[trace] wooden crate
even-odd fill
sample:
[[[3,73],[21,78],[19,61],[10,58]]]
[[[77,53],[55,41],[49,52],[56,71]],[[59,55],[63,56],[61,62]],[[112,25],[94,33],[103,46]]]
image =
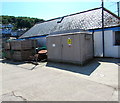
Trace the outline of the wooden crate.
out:
[[[12,55],[11,50],[5,50],[5,58],[10,59],[12,59]]]
[[[30,39],[28,40],[16,40],[18,41],[15,40],[11,42],[11,49],[14,50],[26,50],[31,49],[36,47],[36,43],[37,41],[36,40],[32,40],[32,38],[30,41]]]
[[[23,61],[24,60],[28,60],[29,57],[34,55],[35,53],[35,51],[33,50],[27,50],[23,51],[14,51],[12,56],[13,60]]]
[[[4,49],[9,50],[10,50],[10,42],[4,42],[3,45]]]
[[[32,43],[32,48],[36,48],[37,46],[37,40],[35,39],[31,39]]]

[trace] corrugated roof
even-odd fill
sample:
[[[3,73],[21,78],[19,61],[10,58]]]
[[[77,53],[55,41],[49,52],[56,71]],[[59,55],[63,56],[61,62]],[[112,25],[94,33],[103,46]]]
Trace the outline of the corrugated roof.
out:
[[[30,29],[19,38],[24,38],[28,37],[44,35],[45,34],[49,34],[54,32],[58,32],[74,30],[86,30],[93,29],[102,28],[102,8],[97,8],[90,10],[69,15],[66,16],[53,19],[47,21],[42,23],[36,24]],[[120,18],[116,16],[116,15],[112,13],[108,10],[104,8],[104,27],[110,27],[119,26],[120,24]]]

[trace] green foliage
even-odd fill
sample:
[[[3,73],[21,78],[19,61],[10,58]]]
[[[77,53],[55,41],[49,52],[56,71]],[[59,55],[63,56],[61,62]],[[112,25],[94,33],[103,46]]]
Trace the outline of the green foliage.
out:
[[[9,23],[14,25],[14,28],[12,29],[16,29],[14,30],[21,28],[19,29],[24,28],[30,29],[28,28],[30,28],[35,24],[39,22],[44,22],[44,20],[42,19],[35,18],[25,17],[21,17],[7,16],[4,15],[0,16],[0,23],[5,24],[9,24]]]

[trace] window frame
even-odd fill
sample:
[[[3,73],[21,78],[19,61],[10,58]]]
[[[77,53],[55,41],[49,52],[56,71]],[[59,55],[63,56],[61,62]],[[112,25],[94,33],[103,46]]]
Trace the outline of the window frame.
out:
[[[116,41],[116,32],[120,32],[120,31],[114,31],[113,36],[114,34],[113,39],[114,39],[113,43],[114,41],[114,46],[120,46],[120,44],[117,44]],[[120,35],[120,34],[119,33],[119,35]]]

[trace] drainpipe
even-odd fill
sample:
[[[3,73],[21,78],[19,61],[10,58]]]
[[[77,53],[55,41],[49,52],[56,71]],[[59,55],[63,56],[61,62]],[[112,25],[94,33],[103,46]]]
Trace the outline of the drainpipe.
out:
[[[105,53],[104,42],[104,1],[102,0],[102,38],[103,50],[103,57],[105,57]]]
[[[94,56],[94,29],[92,32],[92,36],[93,46],[93,58]]]

